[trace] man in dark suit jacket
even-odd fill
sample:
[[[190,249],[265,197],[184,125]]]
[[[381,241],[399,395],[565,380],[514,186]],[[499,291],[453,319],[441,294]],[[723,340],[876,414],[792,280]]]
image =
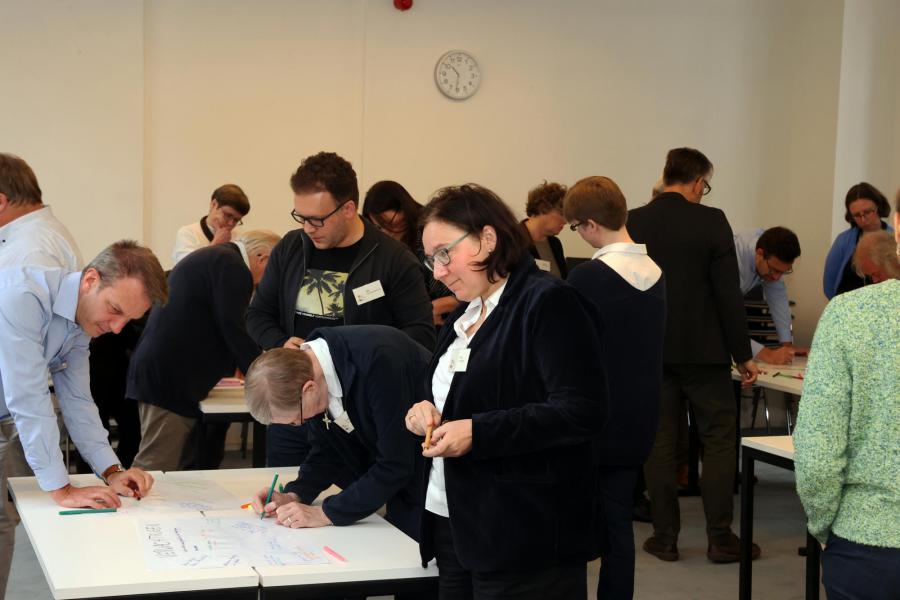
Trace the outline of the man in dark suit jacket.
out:
[[[215,429],[216,434],[207,439],[209,463],[201,465],[194,464],[194,444],[187,443],[201,415],[199,404],[223,376],[232,375],[237,367],[245,372],[261,350],[245,329],[245,314],[254,286],[262,278],[272,246],[280,239],[275,233],[258,230],[247,232],[238,240],[195,250],[179,262],[169,275],[170,297],[166,306],[153,309],[130,363],[126,397],[137,401],[141,424],[141,444],[133,463],[149,470],[176,470],[187,467],[217,468],[223,454],[227,426]]]
[[[430,352],[397,329],[377,324],[316,329],[298,349],[273,349],[255,361],[246,377],[246,395],[251,414],[261,423],[308,424],[310,448],[296,480],[286,485],[283,493],[274,493],[270,503],[264,504],[268,489],[260,489],[253,501],[257,512],[275,513],[280,524],[290,528],[349,525],[368,516],[385,504],[387,520],[416,540],[421,516],[422,458],[418,440],[406,430],[404,418],[411,405],[424,395],[423,377],[431,357]],[[334,483],[343,491],[326,499],[321,506],[309,506],[319,494]]]
[[[708,558],[715,562],[733,562],[739,560],[739,543],[731,528],[733,517],[733,485],[735,474],[735,407],[729,368],[733,359],[747,384],[754,382],[758,371],[752,360],[732,230],[722,210],[701,205],[700,201],[711,189],[712,164],[702,153],[688,147],[669,151],[663,176],[664,190],[647,205],[629,211],[628,230],[636,242],[646,244],[649,256],[661,267],[666,277],[667,316],[663,360],[663,376],[658,428],[651,453],[644,470],[651,501],[654,533],[644,544],[644,550],[663,560],[678,560],[677,539],[681,527],[676,486],[675,449],[682,396],[687,398],[694,415],[703,449],[702,499],[707,520]]]

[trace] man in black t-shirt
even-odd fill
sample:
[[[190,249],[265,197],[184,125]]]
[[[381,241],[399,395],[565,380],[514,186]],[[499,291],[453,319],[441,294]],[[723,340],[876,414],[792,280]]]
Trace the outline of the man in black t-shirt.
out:
[[[321,152],[304,160],[290,179],[295,201],[292,216],[303,228],[287,234],[273,250],[266,273],[247,312],[248,332],[263,349],[282,347],[298,349],[312,329],[348,324],[378,324],[396,327],[431,351],[435,345],[435,332],[432,324],[431,305],[416,258],[404,246],[363,221],[358,214],[359,195],[356,175],[350,163],[334,153]],[[301,464],[308,450],[305,428],[286,425],[270,425],[267,437],[267,465],[288,466]]]

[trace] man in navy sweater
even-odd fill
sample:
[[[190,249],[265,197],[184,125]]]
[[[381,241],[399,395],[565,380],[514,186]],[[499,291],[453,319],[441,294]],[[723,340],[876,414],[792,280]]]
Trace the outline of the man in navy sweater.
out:
[[[245,314],[254,286],[262,277],[272,248],[280,238],[273,233],[259,230],[247,232],[236,241],[205,247],[192,252],[179,262],[169,275],[170,298],[167,306],[153,309],[130,363],[126,397],[137,400],[141,423],[141,444],[133,463],[149,470],[178,470],[186,467],[217,468],[223,454],[226,426],[207,439],[209,464],[195,465],[192,452],[196,445],[187,443],[201,415],[199,404],[222,377],[233,374],[236,367],[245,372],[261,351],[245,329]]]
[[[597,533],[601,565],[597,597],[607,599],[631,598],[633,594],[635,550],[631,523],[633,492],[641,468],[650,453],[656,429],[662,372],[662,356],[665,327],[665,282],[661,269],[648,255],[644,245],[634,243],[625,227],[627,216],[626,200],[615,182],[605,177],[587,177],[571,188],[565,198],[564,213],[572,229],[597,250],[591,260],[571,270],[567,281],[588,297],[598,309],[598,317],[602,323],[602,363],[607,371],[610,403],[609,419],[595,445],[596,457],[600,467],[597,515]]]
[[[259,491],[252,502],[256,511],[275,515],[280,525],[293,528],[349,525],[368,516],[386,503],[386,519],[414,539],[419,539],[423,461],[418,440],[406,430],[404,418],[412,404],[423,397],[422,380],[430,360],[430,352],[399,330],[379,324],[316,329],[298,349],[271,349],[255,361],[246,377],[246,396],[252,417],[265,424],[308,425],[310,448],[296,480],[286,485],[283,493],[274,493],[271,502],[265,503],[268,488]],[[321,506],[309,506],[319,494],[334,483],[343,491],[326,499]]]

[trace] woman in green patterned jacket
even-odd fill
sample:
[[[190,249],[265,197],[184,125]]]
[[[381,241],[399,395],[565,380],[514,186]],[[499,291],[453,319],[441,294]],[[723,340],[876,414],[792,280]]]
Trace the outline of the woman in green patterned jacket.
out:
[[[825,309],[814,336],[794,439],[797,488],[807,515],[809,531],[826,545],[823,557],[823,582],[829,599],[900,599],[900,279],[890,279],[834,297]],[[900,192],[893,221],[895,240],[900,243]]]

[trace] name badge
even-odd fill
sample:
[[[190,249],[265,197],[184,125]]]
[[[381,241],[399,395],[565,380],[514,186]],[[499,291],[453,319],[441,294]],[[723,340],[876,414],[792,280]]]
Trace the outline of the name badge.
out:
[[[547,260],[539,259],[534,259],[539,269],[547,272],[551,271],[551,262]]]
[[[351,433],[354,431],[354,427],[352,424],[346,411],[338,417],[334,421],[339,427],[347,433]]]
[[[358,306],[385,296],[385,293],[379,279],[375,281],[353,289],[353,293]]]
[[[449,366],[449,370],[452,372],[465,372],[466,370],[470,354],[470,348],[456,348],[451,351]]]

